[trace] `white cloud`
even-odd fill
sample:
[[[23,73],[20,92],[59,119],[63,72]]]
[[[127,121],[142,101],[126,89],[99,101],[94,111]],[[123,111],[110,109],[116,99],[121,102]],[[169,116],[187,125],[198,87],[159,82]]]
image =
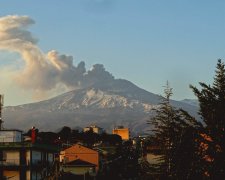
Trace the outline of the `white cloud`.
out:
[[[102,65],[94,65],[91,71],[86,72],[85,66],[85,62],[81,62],[76,66],[74,66],[73,57],[68,55],[60,54],[55,50],[50,50],[47,54],[43,53],[37,45],[37,39],[33,37],[32,33],[27,30],[30,26],[36,22],[27,16],[20,16],[14,15],[10,16],[0,17],[0,50],[4,50],[12,52],[17,52],[21,57],[24,61],[22,68],[18,69],[14,68],[5,67],[5,69],[0,71],[0,76],[6,76],[7,82],[13,82],[15,86],[20,87],[29,92],[33,91],[33,95],[38,98],[55,94],[71,89],[78,88],[91,85],[99,81],[108,80],[109,78],[113,79],[112,75],[107,72]],[[9,85],[5,84],[3,85],[7,87]]]

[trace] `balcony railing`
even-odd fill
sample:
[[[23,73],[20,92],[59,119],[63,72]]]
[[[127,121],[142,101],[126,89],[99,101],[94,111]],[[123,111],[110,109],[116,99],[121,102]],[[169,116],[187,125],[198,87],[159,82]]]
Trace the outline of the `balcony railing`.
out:
[[[0,166],[19,166],[20,164],[20,160],[18,159],[6,159],[8,160],[0,161]]]
[[[1,160],[0,162],[0,166],[30,166],[31,164],[30,160],[28,160],[25,162],[21,164],[20,165],[20,160],[18,159],[7,159],[5,160]],[[33,159],[32,162],[32,166],[48,166],[52,163],[48,161],[43,161],[39,159]]]
[[[21,142],[21,137],[20,139],[16,137],[6,137],[2,138],[1,136],[0,141],[0,143],[15,142]]]

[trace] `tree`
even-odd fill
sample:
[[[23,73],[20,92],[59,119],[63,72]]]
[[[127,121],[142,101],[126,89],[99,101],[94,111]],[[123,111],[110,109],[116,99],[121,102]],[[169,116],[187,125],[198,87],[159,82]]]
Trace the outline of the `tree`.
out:
[[[154,128],[153,129],[156,141],[158,141],[159,147],[160,145],[160,150],[162,153],[162,157],[160,160],[160,171],[164,172],[167,177],[171,174],[171,163],[172,157],[171,150],[174,137],[173,133],[174,133],[171,128],[175,118],[176,114],[174,110],[170,104],[170,98],[172,94],[172,88],[170,88],[168,83],[167,81],[167,85],[164,91],[165,95],[164,99],[163,97],[159,108],[155,109],[156,115],[151,119],[150,124],[152,124]]]
[[[159,165],[160,173],[167,179],[191,179],[199,174],[195,168],[193,168],[195,164],[199,164],[198,153],[198,147],[196,139],[199,131],[202,127],[201,123],[198,122],[186,112],[180,109],[175,109],[170,103],[170,98],[173,94],[168,82],[164,91],[165,96],[162,98],[162,102],[160,105],[160,107],[155,110],[156,114],[149,122],[153,127],[154,138],[159,146],[161,153],[160,163]]]
[[[214,80],[213,84],[211,86],[204,83],[200,82],[201,89],[200,90],[195,87],[191,85],[190,86],[193,91],[197,97],[200,105],[199,115],[200,114],[206,126],[205,129],[206,136],[212,140],[207,143],[208,148],[207,149],[208,165],[207,172],[211,179],[225,179],[225,66],[223,62],[219,59],[217,63]]]
[[[58,135],[63,142],[67,143],[71,141],[71,135],[72,131],[70,127],[65,126],[60,130],[62,131],[58,132]]]
[[[195,179],[201,179],[203,178],[204,170],[204,166],[203,155],[200,150],[199,148],[202,142],[201,139],[201,134],[203,130],[203,125],[194,118],[191,116],[185,111],[181,109],[179,109],[179,116],[180,118],[178,128],[179,130],[177,135],[181,137],[176,138],[178,141],[174,143],[173,154],[174,154],[173,159],[174,166],[173,173],[173,178],[176,179],[186,179],[190,180]]]

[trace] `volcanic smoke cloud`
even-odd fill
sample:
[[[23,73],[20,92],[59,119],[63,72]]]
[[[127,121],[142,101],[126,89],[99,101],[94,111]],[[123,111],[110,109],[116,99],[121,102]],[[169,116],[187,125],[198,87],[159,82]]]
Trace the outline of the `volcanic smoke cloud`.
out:
[[[89,86],[99,81],[114,79],[114,77],[104,69],[103,65],[97,64],[93,66],[91,70],[86,71],[85,64],[84,62],[80,62],[77,67],[73,65],[73,57],[65,55],[60,55],[57,51],[53,50],[45,54],[39,49],[37,45],[37,41],[27,29],[31,25],[35,23],[30,17],[26,16],[20,16],[15,15],[11,16],[0,17],[0,50],[6,50],[11,52],[15,52],[19,53],[24,61],[24,67],[20,70],[15,70],[13,80],[19,85],[25,89],[35,90],[37,92],[43,92],[50,91],[60,86],[66,87],[67,90]]]

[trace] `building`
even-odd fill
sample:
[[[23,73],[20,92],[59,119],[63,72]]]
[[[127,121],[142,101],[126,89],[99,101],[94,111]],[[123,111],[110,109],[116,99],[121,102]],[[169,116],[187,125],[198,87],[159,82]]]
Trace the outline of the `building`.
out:
[[[87,167],[89,167],[89,171],[91,166],[91,168],[94,168],[90,171],[94,172],[97,172],[99,168],[99,153],[96,151],[81,145],[77,144],[60,152],[60,162],[62,162],[64,171],[67,171],[65,170],[72,167],[77,169],[72,171],[77,173],[81,172],[81,167],[83,167],[82,169],[82,173],[84,173],[85,169],[87,170],[86,166]]]
[[[54,146],[50,145],[36,143],[28,142],[23,141],[22,131],[18,130],[0,130],[0,179],[4,179],[4,178],[12,180],[38,180],[43,178],[47,176],[54,161],[54,155],[58,152],[58,148]]]
[[[64,163],[63,166],[63,172],[67,172],[77,175],[81,175],[85,176],[87,174],[94,176],[96,175],[96,170],[95,172],[96,166],[96,165],[80,159],[78,159],[68,162]]]
[[[112,133],[115,134],[119,135],[120,137],[121,135],[122,140],[129,140],[130,137],[129,128],[124,128],[123,126],[119,126],[116,128],[114,128]]]
[[[18,130],[0,130],[0,143],[9,142],[7,143],[12,142],[10,143],[17,142],[22,142],[22,131]]]
[[[83,128],[83,132],[92,131],[97,134],[101,134],[105,132],[104,129],[95,125],[91,126]]]

